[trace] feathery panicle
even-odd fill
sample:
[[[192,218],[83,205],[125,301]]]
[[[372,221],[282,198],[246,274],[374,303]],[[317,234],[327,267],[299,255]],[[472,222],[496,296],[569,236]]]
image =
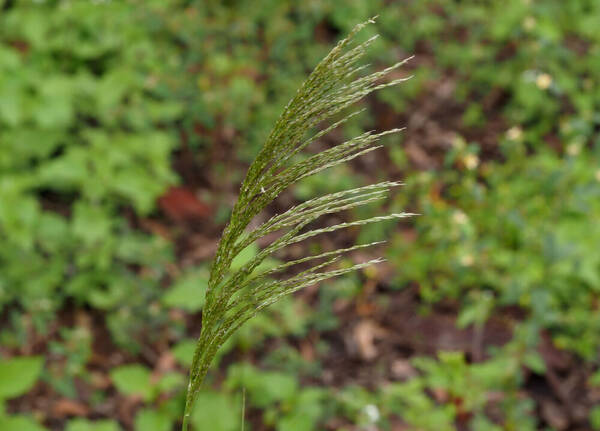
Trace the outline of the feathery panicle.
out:
[[[307,201],[273,217],[253,230],[247,231],[250,222],[285,189],[300,180],[379,148],[378,142],[381,137],[402,130],[395,129],[376,134],[368,132],[299,161],[294,161],[295,157],[310,144],[362,111],[351,113],[323,130],[310,136],[309,132],[323,121],[331,118],[373,91],[395,85],[410,78],[405,78],[379,83],[388,73],[406,63],[409,58],[381,71],[364,76],[358,75],[366,67],[358,63],[377,36],[355,46],[351,46],[357,32],[374,20],[356,26],[346,38],[340,41],[317,66],[284,109],[264,145],[249,169],[232,212],[230,221],[224,231],[211,268],[203,315],[202,329],[193,360],[185,408],[183,430],[187,430],[191,410],[203,380],[216,353],[226,340],[244,323],[261,310],[285,296],[305,287],[382,261],[377,259],[340,269],[326,269],[344,254],[380,243],[365,244],[309,256],[281,264],[271,269],[260,271],[259,266],[268,257],[285,247],[320,234],[380,221],[407,217],[413,214],[404,213],[379,216],[317,229],[302,230],[321,216],[358,207],[385,198],[391,188],[401,184],[396,182],[385,182],[331,194]],[[233,274],[230,270],[233,259],[246,247],[267,235],[277,232],[283,233]],[[296,274],[273,281],[271,277],[297,265],[306,264],[313,261],[320,262]]]

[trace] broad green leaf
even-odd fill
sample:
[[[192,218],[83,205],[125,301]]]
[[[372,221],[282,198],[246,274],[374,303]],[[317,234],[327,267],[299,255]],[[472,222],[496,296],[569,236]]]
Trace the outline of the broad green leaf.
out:
[[[240,431],[241,411],[236,409],[233,402],[227,395],[212,391],[204,391],[199,393],[192,417],[192,421],[196,431],[202,431],[206,430],[215,431]]]
[[[151,382],[151,373],[149,369],[139,364],[134,364],[132,365],[124,365],[111,370],[110,375],[113,382],[119,391],[127,395],[136,395],[141,396],[144,400],[148,401],[154,396],[154,388]]]
[[[526,353],[523,358],[523,363],[527,366],[533,371],[539,374],[543,375],[546,370],[546,365],[544,359],[537,351],[533,350]]]
[[[228,387],[233,388],[246,388],[248,391],[248,401],[252,404],[259,407],[265,407],[276,402],[287,401],[291,400],[295,395],[298,389],[298,381],[292,376],[278,372],[263,372],[249,365],[245,364],[236,366],[230,368],[227,380]]]
[[[0,360],[0,399],[5,399],[17,397],[26,393],[35,383],[39,377],[42,370],[43,362],[43,358],[39,357],[17,357],[7,360]]]
[[[294,401],[294,406],[292,411],[284,416],[278,423],[278,431],[311,431],[317,429],[317,423],[323,412],[323,390],[315,388],[308,388],[300,391]]]
[[[288,400],[292,398],[298,389],[298,382],[294,377],[287,374],[275,372],[269,372],[265,373],[261,373],[260,377],[262,381],[262,385],[255,388],[256,396],[260,401],[260,405],[266,405],[276,401]]]
[[[234,258],[231,264],[230,269],[233,271],[237,271],[258,254],[259,250],[258,245],[253,243],[241,250],[239,254]]]
[[[154,410],[148,409],[143,409],[138,412],[135,419],[135,431],[170,431],[172,428],[172,423],[170,418],[164,414],[160,412]]]
[[[72,227],[74,235],[80,238],[85,244],[90,245],[98,242],[105,241],[107,237],[110,237],[110,233],[112,220],[106,212],[105,208],[99,206],[89,205],[79,202],[75,207]]]
[[[248,246],[242,250],[240,252],[233,260],[231,264],[231,271],[236,271],[243,267],[247,263],[255,257],[259,253],[259,248],[257,244],[253,243]],[[256,273],[276,267],[280,263],[275,259],[271,258],[267,258],[253,271]]]
[[[172,352],[175,357],[179,363],[187,367],[191,366],[196,345],[196,341],[189,339],[182,341],[173,347]]]
[[[0,416],[0,430],[5,431],[46,431],[46,428],[40,425],[32,419],[24,416],[8,416],[4,417]]]
[[[278,423],[278,431],[310,431],[314,430],[315,425],[314,421],[311,417],[306,415],[301,412],[292,412],[294,413],[284,416]]]
[[[194,272],[185,275],[179,280],[165,294],[162,299],[163,304],[168,307],[180,308],[190,312],[200,311],[204,303],[205,292],[207,287],[207,280],[203,272]]]
[[[116,421],[110,420],[105,420],[91,421],[84,419],[76,419],[69,421],[65,430],[66,431],[121,431],[121,428]]]
[[[175,372],[171,372],[162,376],[156,385],[157,389],[161,392],[169,392],[179,387],[182,387],[185,383],[183,375],[179,373]]]

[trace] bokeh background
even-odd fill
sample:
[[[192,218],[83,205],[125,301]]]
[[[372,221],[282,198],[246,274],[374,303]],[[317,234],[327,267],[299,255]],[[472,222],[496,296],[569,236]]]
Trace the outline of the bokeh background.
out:
[[[247,167],[282,109],[311,69],[354,25],[378,14],[378,20],[358,37],[382,35],[367,57],[375,71],[415,53],[416,57],[398,74],[415,74],[411,81],[368,97],[364,114],[320,141],[323,149],[366,130],[407,126],[406,131],[387,140],[385,149],[303,182],[281,197],[275,210],[326,192],[388,179],[407,182],[389,201],[367,213],[408,210],[422,214],[408,222],[379,224],[321,239],[323,247],[343,246],[355,241],[390,240],[378,253],[388,257],[388,263],[301,292],[251,321],[227,344],[211,372],[194,414],[195,430],[238,431],[244,402],[244,430],[311,431],[600,430],[600,87],[600,2],[596,0],[354,0],[350,1],[212,0],[0,0],[0,431],[171,431],[180,425],[188,365],[200,327],[207,268]],[[299,246],[280,259],[301,255],[310,250]]]

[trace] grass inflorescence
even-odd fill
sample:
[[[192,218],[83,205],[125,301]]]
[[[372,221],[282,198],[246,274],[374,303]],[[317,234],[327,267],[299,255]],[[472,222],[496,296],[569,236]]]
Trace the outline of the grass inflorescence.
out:
[[[385,198],[391,189],[401,183],[389,181],[330,194],[307,201],[271,218],[257,227],[249,229],[250,222],[288,187],[302,179],[380,148],[379,138],[403,130],[395,129],[379,133],[367,132],[340,144],[300,160],[296,157],[310,144],[360,112],[353,112],[320,131],[310,135],[310,131],[321,123],[341,112],[373,91],[398,84],[410,78],[401,78],[381,83],[384,77],[410,59],[403,60],[381,71],[366,75],[360,75],[366,66],[358,63],[377,36],[356,45],[353,37],[374,19],[356,26],[345,39],[341,40],[317,66],[284,109],[261,150],[249,168],[227,226],[223,233],[211,268],[203,315],[202,328],[192,363],[182,430],[187,430],[193,404],[211,363],[220,347],[239,327],[263,309],[283,297],[310,285],[381,262],[379,258],[341,268],[331,269],[333,263],[346,253],[378,244],[378,242],[359,245],[322,253],[283,263],[273,268],[261,270],[260,265],[269,257],[283,248],[320,234],[386,220],[408,217],[410,212],[378,216],[321,228],[308,228],[312,223],[322,216],[362,206]],[[281,231],[279,236],[235,272],[230,270],[233,261],[245,248],[266,236]],[[311,263],[310,267],[288,276],[288,269],[296,265]]]

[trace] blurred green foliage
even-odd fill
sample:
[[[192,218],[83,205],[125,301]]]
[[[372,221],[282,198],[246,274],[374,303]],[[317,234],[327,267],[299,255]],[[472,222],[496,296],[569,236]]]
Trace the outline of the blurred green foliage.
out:
[[[600,289],[600,256],[594,252],[600,242],[600,231],[597,224],[589,222],[600,217],[600,186],[595,170],[600,164],[600,156],[587,151],[562,158],[544,149],[534,156],[513,148],[524,144],[511,141],[513,155],[508,154],[505,163],[492,163],[482,168],[481,179],[473,175],[460,175],[454,170],[436,174],[424,173],[409,180],[407,191],[402,200],[420,199],[423,216],[416,222],[417,242],[409,243],[399,237],[391,251],[394,261],[402,262],[403,269],[399,274],[398,287],[411,280],[419,283],[421,296],[427,301],[435,302],[447,297],[464,303],[462,321],[466,324],[487,320],[496,307],[516,305],[527,311],[528,319],[540,329],[550,329],[558,347],[574,351],[589,360],[594,360],[600,347],[600,316],[595,302]],[[426,195],[434,183],[443,183],[448,189],[447,199],[432,200]]]
[[[182,112],[181,100],[164,89],[160,76],[178,67],[175,45],[167,39],[152,36],[161,32],[151,6],[139,9],[132,3],[50,2],[22,2],[3,11],[0,20],[0,125],[2,131],[0,159],[0,235],[3,245],[0,255],[0,307],[18,304],[17,310],[28,311],[41,331],[67,298],[111,313],[117,309],[141,318],[146,314],[148,298],[157,296],[155,287],[169,254],[167,242],[132,229],[120,211],[131,207],[142,216],[153,210],[156,197],[177,179],[170,166],[170,155],[177,143],[171,127]],[[113,329],[136,325],[114,314]],[[149,269],[144,277],[130,269],[141,265]]]
[[[574,354],[588,370],[597,370],[600,345],[600,256],[597,251],[600,240],[600,100],[600,3],[594,0],[402,1],[156,0],[138,1],[0,0],[0,340],[1,352],[19,352],[34,333],[43,334],[59,323],[61,310],[76,308],[101,316],[113,341],[130,362],[110,367],[110,389],[94,389],[90,404],[99,403],[111,393],[142,400],[131,426],[136,430],[169,431],[181,416],[186,368],[193,352],[192,331],[184,321],[201,310],[207,268],[186,269],[174,280],[165,271],[174,260],[173,246],[163,238],[143,232],[134,220],[154,216],[157,197],[178,180],[171,157],[181,144],[192,148],[199,164],[233,189],[243,174],[212,164],[211,155],[225,144],[231,158],[246,164],[256,153],[280,111],[313,66],[356,23],[380,14],[375,29],[382,37],[369,55],[375,68],[417,52],[412,81],[374,96],[371,109],[350,122],[340,133],[347,136],[379,126],[378,108],[393,112],[399,127],[424,100],[434,99],[437,82],[452,82],[447,121],[456,136],[435,170],[419,171],[412,166],[410,153],[396,142],[389,142],[390,171],[408,182],[391,206],[420,212],[410,236],[388,224],[359,232],[363,238],[392,236],[388,257],[394,270],[390,289],[378,294],[383,304],[398,290],[417,285],[424,314],[440,303],[457,304],[457,326],[480,328],[505,309],[516,306],[524,316],[514,320],[512,340],[475,364],[461,352],[440,352],[437,358],[413,358],[416,376],[371,390],[354,385],[335,389],[307,384],[324,370],[318,356],[332,350],[323,339],[315,345],[316,360],[304,360],[293,340],[336,329],[340,322],[333,310],[336,303],[352,301],[363,293],[360,276],[330,282],[311,309],[303,301],[290,299],[249,323],[224,348],[219,359],[227,370],[202,395],[193,419],[197,429],[240,430],[243,387],[249,411],[260,411],[259,421],[278,431],[305,431],[333,426],[337,429],[391,429],[399,420],[416,430],[533,430],[541,427],[534,400],[523,390],[525,371],[544,376],[546,363],[538,354],[541,333],[548,333],[557,347]],[[61,329],[49,344],[46,363],[22,350],[23,357],[0,360],[0,429],[43,430],[44,417],[11,411],[8,401],[26,394],[40,379],[63,397],[77,399],[79,381],[91,386],[94,331],[84,326]],[[323,192],[361,184],[366,177],[390,174],[343,168],[299,185],[293,198],[303,200]],[[157,372],[140,353],[166,326],[176,371]],[[62,424],[67,431],[119,431],[125,425],[109,418],[103,421],[74,418]],[[491,418],[486,409],[489,394],[499,394],[501,414]],[[241,361],[260,352],[261,366],[222,361],[227,354]],[[589,427],[600,430],[600,407],[589,406]],[[598,387],[597,372],[588,385]],[[278,349],[267,349],[275,338]]]
[[[35,431],[44,430],[31,418],[24,415],[7,415],[5,411],[5,403],[8,399],[18,397],[24,395],[33,387],[40,375],[43,365],[43,358],[39,357],[27,357],[23,356],[5,360],[0,360],[0,429],[21,429],[25,431]]]

